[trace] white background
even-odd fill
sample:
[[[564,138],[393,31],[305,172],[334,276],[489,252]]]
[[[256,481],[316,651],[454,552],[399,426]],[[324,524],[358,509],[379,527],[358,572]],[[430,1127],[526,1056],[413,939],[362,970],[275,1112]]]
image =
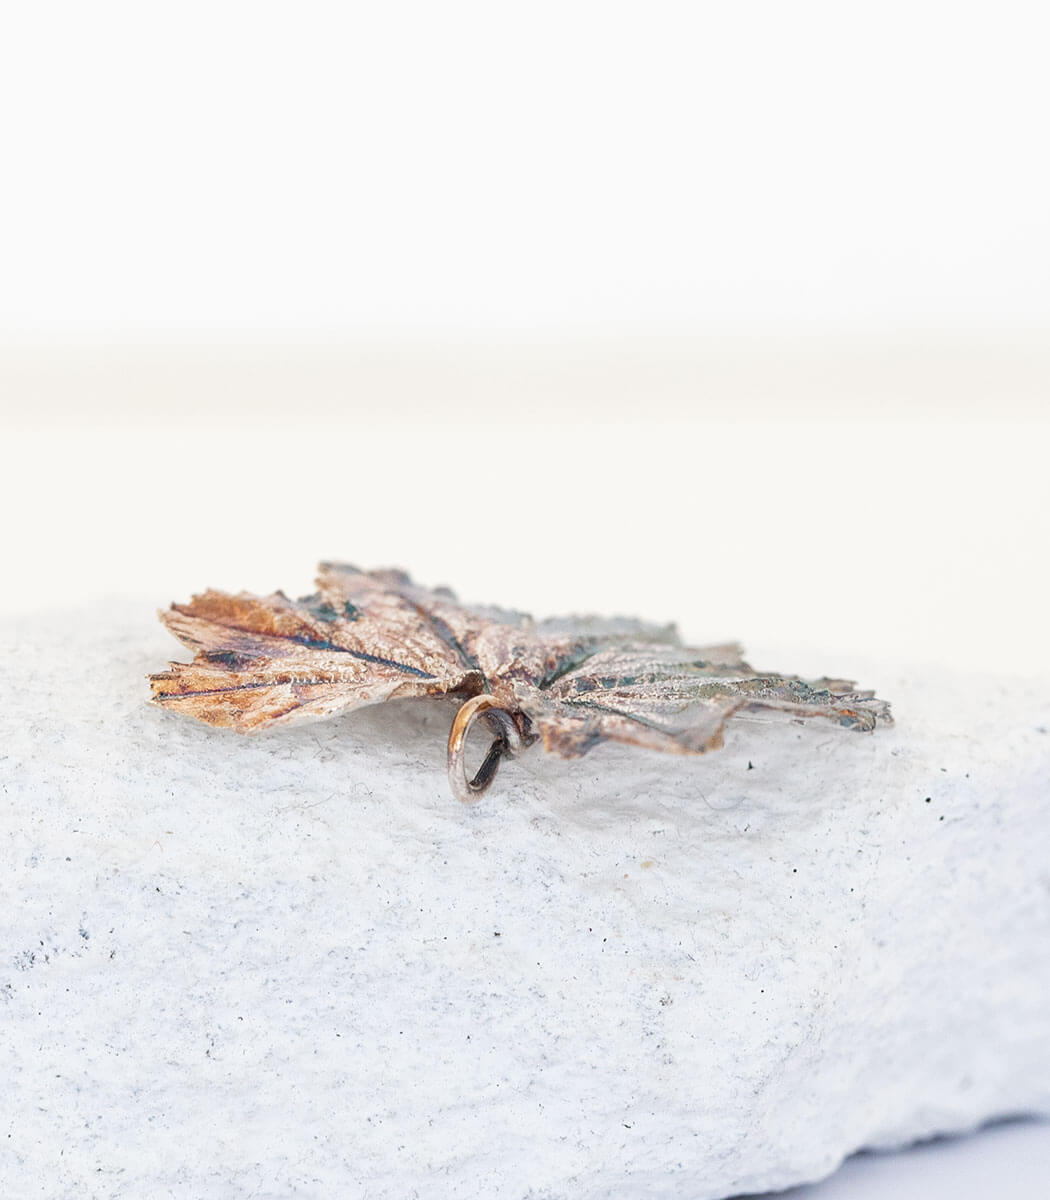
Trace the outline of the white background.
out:
[[[120,3],[8,6],[0,47],[3,189],[1,325],[15,331],[233,330],[559,329],[617,323],[775,329],[913,325],[1046,328],[1050,313],[1047,38],[1050,18],[1041,3],[896,0],[865,7],[820,0],[733,3],[350,3],[188,3],[173,7]]]
[[[128,591],[155,606],[207,586],[307,592],[317,558],[404,564],[427,583],[451,582],[466,597],[546,611],[591,609],[677,620],[691,639],[743,637],[759,665],[849,674],[851,654],[1050,675],[1048,604],[1050,327],[1048,10],[1040,4],[912,2],[878,4],[234,4],[25,6],[5,13],[0,44],[0,499],[6,516],[1,610],[55,607]],[[1046,1192],[1046,1127],[1020,1126],[894,1159],[860,1160],[816,1196],[885,1194],[1037,1196]],[[793,663],[762,663],[764,644],[798,647]]]

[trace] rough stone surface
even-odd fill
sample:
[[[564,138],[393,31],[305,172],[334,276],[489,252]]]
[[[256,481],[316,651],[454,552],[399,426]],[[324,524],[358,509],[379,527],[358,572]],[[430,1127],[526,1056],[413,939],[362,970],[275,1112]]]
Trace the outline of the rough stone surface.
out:
[[[507,767],[479,806],[466,809],[450,799],[442,762],[452,707],[412,701],[250,739],[209,729],[146,705],[146,674],[180,652],[144,609],[120,607],[26,619],[4,629],[0,657],[5,699],[0,725],[3,846],[0,1074],[6,1119],[0,1142],[0,1194],[13,1196],[274,1197],[722,1197],[822,1178],[852,1151],[968,1129],[997,1114],[1050,1111],[1050,691],[1045,684],[948,677],[860,662],[855,671],[893,702],[898,725],[869,737],[815,724],[740,723],[720,753],[692,761],[606,746],[574,764],[532,753]]]

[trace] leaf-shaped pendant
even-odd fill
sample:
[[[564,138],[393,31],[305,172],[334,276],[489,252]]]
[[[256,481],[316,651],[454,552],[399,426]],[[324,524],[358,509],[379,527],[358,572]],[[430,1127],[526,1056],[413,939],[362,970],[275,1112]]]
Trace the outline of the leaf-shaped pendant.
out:
[[[159,615],[174,635],[197,653],[190,664],[170,663],[170,670],[150,676],[154,702],[212,724],[249,732],[265,726],[327,717],[341,711],[401,697],[451,695],[465,699],[453,723],[447,747],[451,791],[463,802],[474,802],[493,780],[501,760],[536,742],[565,758],[578,757],[606,739],[677,753],[701,753],[721,747],[726,719],[741,711],[773,708],[800,717],[821,716],[862,732],[890,719],[889,705],[846,681],[754,672],[735,645],[683,647],[673,626],[659,627],[625,619],[573,618],[536,622],[522,613],[461,605],[449,590],[420,588],[398,570],[362,571],[346,564],[321,564],[317,593],[294,602],[279,591],[267,597],[208,591]],[[469,779],[463,758],[466,736],[477,718],[490,726],[495,738],[478,772]]]

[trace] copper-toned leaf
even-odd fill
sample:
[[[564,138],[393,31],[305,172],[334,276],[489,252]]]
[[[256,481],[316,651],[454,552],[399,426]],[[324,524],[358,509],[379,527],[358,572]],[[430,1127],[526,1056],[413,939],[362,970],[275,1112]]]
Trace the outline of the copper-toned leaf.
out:
[[[323,568],[317,594],[293,602],[279,592],[264,598],[207,591],[184,605],[174,605],[160,616],[175,636],[198,653],[191,664],[172,663],[170,671],[151,676],[154,700],[212,724],[231,726],[243,731],[267,724],[321,716],[401,696],[435,695],[454,690],[470,692],[479,686],[479,674],[470,657],[436,617],[429,616],[398,589],[389,573],[350,573],[353,568]]]
[[[673,626],[656,627],[625,619],[573,618],[534,622],[522,613],[461,605],[448,590],[419,588],[400,570],[361,571],[344,564],[322,564],[316,593],[293,602],[279,592],[267,597],[209,591],[160,615],[172,633],[196,652],[193,662],[150,677],[155,702],[210,723],[243,730],[321,716],[398,697],[452,694],[467,699],[484,695],[492,699],[470,711],[485,716],[499,737],[477,792],[489,783],[499,757],[539,739],[547,750],[572,758],[608,739],[681,753],[701,753],[720,746],[726,720],[739,711],[778,710],[799,717],[824,717],[858,731],[890,719],[889,706],[844,680],[807,680],[752,670],[736,645],[683,647]]]

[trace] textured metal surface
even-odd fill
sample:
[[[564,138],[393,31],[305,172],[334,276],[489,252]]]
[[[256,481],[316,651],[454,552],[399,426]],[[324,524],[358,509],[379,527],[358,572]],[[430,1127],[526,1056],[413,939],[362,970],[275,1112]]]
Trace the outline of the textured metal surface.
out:
[[[512,717],[525,741],[540,740],[548,751],[574,758],[606,739],[680,753],[701,753],[721,746],[726,719],[741,711],[778,710],[799,717],[825,717],[854,730],[867,731],[890,718],[889,705],[848,681],[757,672],[743,660],[738,645],[683,647],[674,629],[621,619],[571,618],[536,622],[522,613],[461,605],[449,590],[420,588],[401,570],[362,571],[346,564],[321,564],[317,593],[292,602],[281,591],[266,597],[208,591],[160,615],[171,632],[196,653],[193,661],[150,677],[155,702],[211,724],[248,731],[274,724],[325,717],[341,711],[400,697],[450,695],[466,699],[486,693]]]

